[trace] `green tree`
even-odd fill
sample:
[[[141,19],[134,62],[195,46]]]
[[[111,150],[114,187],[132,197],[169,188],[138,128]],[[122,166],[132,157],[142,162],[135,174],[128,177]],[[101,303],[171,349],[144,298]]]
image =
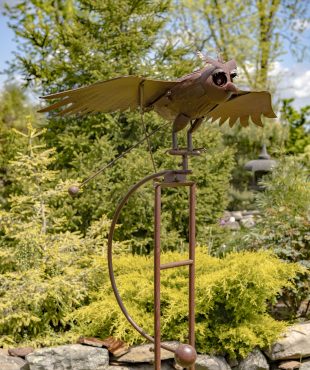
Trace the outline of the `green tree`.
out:
[[[310,105],[301,108],[298,112],[292,105],[294,99],[284,99],[282,105],[281,112],[284,123],[288,126],[289,134],[285,144],[285,149],[287,153],[295,155],[304,153],[307,147],[310,146]]]
[[[295,288],[283,291],[281,299],[287,307],[288,314],[292,319],[300,316],[309,317],[310,288],[309,283],[310,255],[310,221],[310,198],[309,175],[308,171],[298,158],[291,156],[278,159],[278,164],[271,174],[265,177],[262,182],[266,190],[256,195],[256,206],[260,210],[262,217],[258,219],[256,227],[236,234],[230,239],[226,236],[224,249],[223,246],[217,251],[224,254],[232,250],[241,250],[245,249],[254,250],[269,249],[276,253],[281,259],[291,262],[297,262],[308,269],[308,273],[299,275],[296,280]]]
[[[26,93],[21,87],[15,84],[6,84],[3,88],[0,94],[0,185],[0,204],[5,205],[11,190],[19,185],[10,181],[7,175],[9,161],[13,158],[22,145],[20,138],[13,133],[12,128],[17,129],[23,132],[27,131],[25,121],[30,120],[36,123],[38,125],[44,124],[44,117],[35,113],[35,107],[30,103]]]
[[[251,0],[223,1],[219,0],[193,1],[182,0],[174,2],[174,11],[171,19],[172,27],[166,31],[172,33],[180,45],[186,45],[190,51],[199,50],[207,54],[215,54],[216,51],[220,51],[224,60],[236,59],[238,67],[239,77],[235,84],[246,90],[268,89],[274,93],[273,102],[278,92],[278,80],[283,77],[281,73],[276,77],[272,77],[272,72],[275,64],[286,51],[284,45],[291,44],[291,49],[302,59],[306,48],[302,41],[302,35],[308,20],[307,12],[308,2],[304,0],[293,1],[285,0],[255,1]],[[245,163],[251,159],[257,158],[263,143],[266,144],[271,156],[283,145],[288,135],[287,128],[279,122],[269,121],[265,119],[263,129],[251,126],[246,129],[238,127],[233,128],[223,127],[224,139],[226,145],[235,147],[235,159],[237,164],[233,171],[230,193],[229,209],[242,209],[254,207],[253,194],[247,190],[249,175],[243,168]]]
[[[37,81],[40,90],[52,92],[61,89],[79,86],[124,74],[145,74],[149,76],[172,77],[191,71],[194,64],[190,59],[180,59],[188,51],[183,48],[172,48],[170,43],[162,43],[162,32],[168,15],[169,1],[146,2],[122,0],[117,3],[85,0],[50,2],[42,1],[24,1],[6,10],[19,41],[23,38],[23,45],[13,69],[20,71],[28,82]],[[142,138],[145,133],[139,112],[92,115],[82,118],[60,118],[50,117],[49,124],[45,137],[48,146],[57,148],[57,160],[53,165],[54,169],[61,170],[61,178],[83,179]],[[86,233],[90,224],[104,213],[111,217],[116,204],[131,184],[152,171],[150,158],[146,145],[142,145],[88,186],[84,192],[74,202],[75,211],[68,205],[68,213],[73,214],[69,225],[72,230],[79,230]],[[227,203],[226,191],[233,162],[231,149],[222,150],[220,133],[216,129],[204,130],[196,141],[209,148],[212,154],[192,162],[199,173],[200,184],[206,184],[208,178],[212,178],[208,185],[204,198],[199,205],[199,213],[205,222],[215,222]],[[147,188],[131,202],[120,219],[122,226],[117,235],[122,240],[132,239],[135,250],[147,251],[152,248],[152,188]],[[182,240],[186,239],[185,210],[176,217],[169,216],[169,212],[175,213],[170,195],[167,201],[169,205],[165,218],[167,225],[163,228],[168,247],[177,248],[173,239],[179,234]],[[166,127],[151,139],[157,168],[176,167],[176,161],[166,158],[163,148],[170,147],[170,133]],[[153,113],[146,113],[143,118],[149,132],[164,123]],[[181,206],[187,204],[184,196],[175,205]]]
[[[98,284],[99,278],[93,279],[92,275],[96,268],[96,258],[100,258],[106,246],[106,239],[109,222],[105,216],[92,224],[84,238],[80,233],[68,231],[69,216],[67,212],[59,212],[68,200],[67,189],[68,183],[59,180],[58,172],[48,169],[55,159],[55,150],[46,148],[40,139],[43,134],[42,130],[36,130],[29,123],[27,133],[15,131],[20,135],[23,144],[20,150],[10,162],[8,168],[8,174],[11,182],[18,182],[20,186],[11,192],[6,209],[0,206],[0,293],[1,297],[0,312],[0,345],[10,345],[24,341],[31,341],[38,337],[49,338],[49,343],[67,341],[66,332],[73,325],[66,316],[87,302],[91,289]],[[115,244],[116,250],[126,247]]]
[[[181,0],[183,1],[175,1],[175,26],[173,30],[179,37],[179,42],[191,45],[198,50],[220,50],[225,60],[235,58],[242,72],[242,83],[253,89],[262,88],[270,88],[270,79],[268,75],[272,68],[273,63],[285,52],[284,42],[289,42],[292,50],[296,52],[299,56],[303,56],[307,46],[301,42],[300,36],[306,27],[308,18],[307,14],[308,4],[307,0],[269,0],[223,1],[219,0],[195,1]]]

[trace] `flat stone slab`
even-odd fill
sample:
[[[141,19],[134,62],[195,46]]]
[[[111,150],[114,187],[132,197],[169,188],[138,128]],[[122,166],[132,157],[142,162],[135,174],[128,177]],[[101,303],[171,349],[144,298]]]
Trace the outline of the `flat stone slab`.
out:
[[[109,355],[107,350],[103,348],[92,347],[79,344],[73,344],[71,345],[66,345],[55,347],[44,348],[35,350],[34,352],[26,356],[26,359],[30,366],[30,370],[106,370],[109,365]]]
[[[8,355],[2,354],[0,354],[0,369],[3,370],[29,370],[29,366],[26,361],[25,361],[22,359],[17,357],[13,357]]]
[[[17,357],[25,358],[26,356],[34,351],[34,348],[32,347],[22,347],[18,348],[13,348],[8,350],[9,355]]]
[[[113,354],[113,356],[118,357],[128,352],[129,350],[129,346],[124,342],[120,340],[113,337],[109,337],[102,340],[97,338],[91,337],[81,337],[78,339],[78,343],[81,344],[97,347],[103,348],[107,348],[109,352]]]
[[[291,326],[283,336],[272,346],[271,350],[265,352],[268,357],[273,361],[280,360],[300,359],[310,357],[310,322],[306,322],[304,323],[298,324]]]
[[[223,357],[214,356],[202,355],[198,355],[197,358],[195,365],[195,369],[198,370],[231,370],[231,368]]]
[[[146,344],[143,345],[131,347],[127,353],[121,356],[117,357],[113,357],[112,361],[116,363],[122,363],[120,364],[129,363],[154,363],[154,344]],[[166,360],[174,358],[174,353],[161,348],[161,360]],[[171,342],[162,342],[167,345],[173,348],[177,348],[179,344],[178,342],[175,341]]]
[[[298,361],[291,360],[293,361],[289,361],[282,363],[278,366],[280,370],[281,369],[286,370],[290,370],[299,369],[301,365],[302,364]]]

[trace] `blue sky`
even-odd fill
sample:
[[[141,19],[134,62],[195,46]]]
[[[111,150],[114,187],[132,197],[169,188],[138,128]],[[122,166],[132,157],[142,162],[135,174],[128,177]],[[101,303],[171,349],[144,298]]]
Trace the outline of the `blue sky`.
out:
[[[309,45],[308,56],[300,63],[298,63],[290,51],[289,45],[287,48],[287,54],[281,57],[281,59],[275,63],[273,75],[278,75],[279,71],[281,80],[280,84],[282,93],[280,97],[295,97],[295,107],[305,106],[310,104],[310,22],[303,36],[303,40],[306,45]],[[6,68],[6,61],[10,61],[14,58],[13,51],[16,50],[17,46],[14,41],[14,35],[7,25],[7,19],[0,13],[0,43],[1,47],[0,60],[0,71]],[[0,0],[0,10],[3,10],[3,3],[7,2],[12,3],[17,2],[17,0]],[[0,75],[0,91],[3,86],[6,76]],[[309,14],[310,12],[310,1],[309,3]]]

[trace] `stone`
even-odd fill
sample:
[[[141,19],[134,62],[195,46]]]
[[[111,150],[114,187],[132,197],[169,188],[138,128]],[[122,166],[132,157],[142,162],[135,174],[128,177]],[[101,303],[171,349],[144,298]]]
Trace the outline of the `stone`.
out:
[[[310,357],[310,322],[308,322],[297,324],[290,327],[282,336],[271,348],[270,350],[265,351],[266,355],[273,361],[280,360],[284,360],[295,359],[299,360],[305,358]]]
[[[236,368],[236,370],[269,370],[270,368],[268,363],[265,357],[261,351],[257,349],[254,349],[246,358],[242,360]]]
[[[300,367],[299,370],[310,370],[310,361],[305,361],[307,362],[302,362]]]
[[[252,216],[256,216],[261,215],[261,212],[258,210],[251,210],[247,211],[244,211],[242,212],[243,216],[251,215]]]
[[[254,217],[247,217],[249,218],[244,218],[240,220],[240,224],[245,228],[250,228],[254,227],[256,223],[255,222],[253,218]]]
[[[102,340],[97,338],[91,337],[81,337],[78,339],[78,343],[95,347],[101,347],[107,348],[109,352],[113,354],[113,356],[118,357],[128,352],[129,350],[129,346],[124,342],[120,340],[113,337],[109,337]]]
[[[25,357],[28,362],[31,370],[106,370],[109,365],[109,355],[107,349],[80,345],[82,344],[73,344],[71,345],[66,345],[55,347],[44,348],[35,350],[34,352]]]
[[[107,367],[107,370],[154,370],[154,365],[152,364],[130,364],[132,365],[124,366],[117,366],[119,365],[114,366],[110,365],[111,366]],[[171,365],[166,361],[165,361],[161,363],[161,370],[175,370],[173,366]]]
[[[228,358],[227,363],[228,361],[228,363],[231,368],[236,367],[239,363],[237,359],[233,358]]]
[[[242,212],[240,211],[233,211],[232,213],[231,211],[231,216],[235,218],[235,221],[240,221],[242,218]]]
[[[298,361],[288,361],[281,363],[278,367],[280,368],[278,369],[290,370],[299,369],[301,365],[302,364]]]
[[[238,222],[234,220],[234,217],[231,217],[229,221],[225,223],[224,227],[225,227],[232,230],[239,230],[240,228],[240,226]]]
[[[113,361],[116,363],[145,363],[143,362],[154,363],[154,344],[144,344],[146,345],[135,346],[130,348],[128,353],[118,357],[117,358],[113,357]],[[174,353],[161,348],[161,360],[174,359]],[[175,349],[179,346],[179,343],[175,341],[171,342],[164,342],[162,343],[170,346]]]
[[[26,361],[18,357],[14,357],[0,353],[0,369],[3,370],[29,370],[29,366]]]
[[[228,221],[229,221],[230,217],[231,217],[231,213],[228,211],[224,211],[222,218],[223,220]]]
[[[195,370],[231,370],[230,366],[228,364],[224,358],[224,357],[211,356],[205,355],[198,355],[197,358],[195,365]]]
[[[17,357],[25,358],[26,356],[34,351],[34,348],[32,347],[23,347],[19,348],[13,348],[8,350],[9,355]]]

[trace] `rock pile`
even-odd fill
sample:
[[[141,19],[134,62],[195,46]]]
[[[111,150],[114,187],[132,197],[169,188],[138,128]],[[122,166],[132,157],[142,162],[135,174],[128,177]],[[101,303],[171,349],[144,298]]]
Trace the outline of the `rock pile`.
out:
[[[226,227],[232,230],[239,230],[241,227],[246,228],[251,228],[255,226],[256,222],[261,216],[260,217],[260,212],[256,210],[252,210],[246,211],[225,211],[222,218],[220,220],[220,224],[221,226]]]
[[[153,345],[148,344],[125,349],[118,344],[117,353],[121,353],[120,348],[122,348],[122,354],[114,357],[107,349],[101,346],[101,340],[83,340],[83,344],[75,344],[39,349],[23,348],[8,350],[0,349],[0,370],[139,370],[153,370]],[[195,366],[196,370],[292,370],[296,369],[303,370],[310,370],[310,321],[292,326],[287,331],[269,350],[262,351],[257,349],[250,353],[247,358],[240,360],[228,360],[220,356],[198,355]],[[161,355],[162,361],[161,370],[181,369],[175,362],[171,352],[162,349]],[[171,346],[177,346],[178,342],[166,342]]]

